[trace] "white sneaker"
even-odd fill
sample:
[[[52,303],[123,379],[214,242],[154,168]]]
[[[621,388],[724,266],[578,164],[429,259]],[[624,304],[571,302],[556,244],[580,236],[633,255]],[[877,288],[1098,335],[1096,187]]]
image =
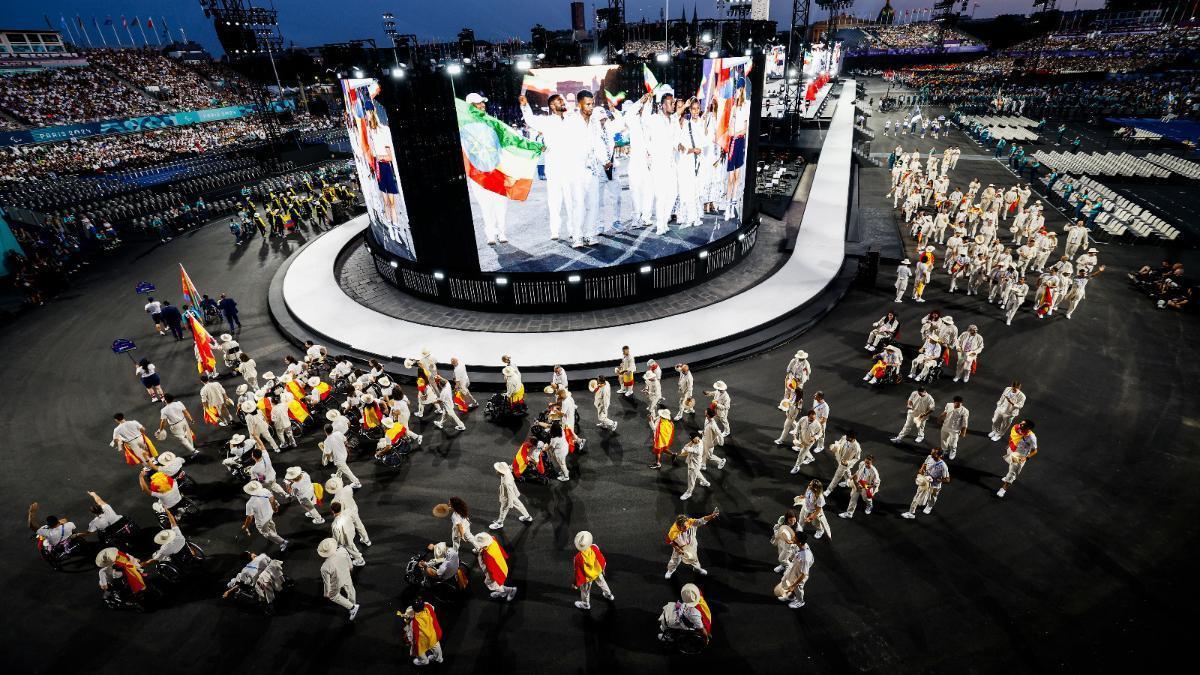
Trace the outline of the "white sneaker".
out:
[[[956,449],[954,449],[949,452],[948,458],[952,460],[954,460],[956,456]]]
[[[793,466],[793,467],[790,471],[791,474],[798,474],[800,470],[800,468],[797,464],[797,466]]]
[[[778,565],[772,570],[776,573],[781,573],[784,571],[785,567],[784,565]]]
[[[901,436],[896,436],[898,437],[893,437],[889,440],[893,443],[897,443],[901,442],[902,438]]]
[[[465,425],[459,425],[455,427],[456,432],[457,431],[465,431],[466,429]]]
[[[364,486],[360,482],[356,482],[349,486],[353,489],[360,489]]]
[[[533,518],[530,516],[520,516],[519,519],[520,522],[524,522],[528,523],[533,521]]]
[[[561,475],[557,477],[557,480],[561,482],[565,482],[569,481],[569,477]]]
[[[504,524],[500,521],[496,521],[489,524],[489,528],[493,530],[498,530],[503,528]]]
[[[418,446],[421,446],[423,442],[423,435],[418,435],[416,438],[416,442]]]
[[[851,519],[854,515],[849,512],[843,512],[839,514],[839,517],[846,519]]]
[[[695,567],[694,570],[698,573],[703,576],[707,576],[708,574],[707,570],[703,568],[699,567]]]
[[[692,492],[686,492],[680,496],[680,500],[682,501],[686,501],[688,499],[692,496]]]
[[[838,482],[838,487],[844,487],[848,488],[849,486],[849,482],[844,480],[839,483]]]
[[[368,548],[372,546],[372,542],[368,540],[362,540],[361,542],[364,546]]]
[[[781,439],[776,439],[774,442],[774,444],[779,445],[783,445],[783,440]]]
[[[506,601],[510,602],[515,598],[517,591],[517,587],[511,587],[508,592],[506,597]]]
[[[806,603],[801,601],[794,600],[788,603],[788,607],[794,609],[798,609],[804,607]]]
[[[910,512],[905,512],[901,514],[901,517],[907,519],[915,519],[916,517],[914,513]]]
[[[575,601],[574,604],[577,608],[584,610],[590,610],[590,605],[585,603],[581,601]]]
[[[819,446],[813,449],[814,454],[815,453],[819,453],[823,451],[825,447],[821,446]]]
[[[810,464],[814,462],[815,462],[815,458],[811,457],[808,458],[801,463],[804,465]]]
[[[819,539],[822,538],[823,534],[823,529],[817,529],[815,532],[814,537],[815,539]]]
[[[719,458],[717,467],[719,470],[724,468],[726,466],[727,460],[726,458]]]
[[[678,412],[674,415],[673,419],[677,421],[682,419],[682,412]]]
[[[969,374],[968,374],[963,377],[963,383],[965,383],[969,382],[970,376]]]
[[[439,429],[443,429],[443,423],[440,421],[435,421],[433,425]]]
[[[996,493],[997,497],[1001,498],[1005,497],[1006,493],[1006,491],[1004,488],[1000,488]]]
[[[312,518],[312,523],[316,525],[324,524],[325,520],[325,519],[319,516],[317,518],[313,519]]]
[[[666,579],[670,579],[673,575],[674,571],[672,569],[671,571],[667,571],[664,575],[665,580]]]
[[[711,483],[710,483],[706,481],[703,481],[699,484],[703,487],[711,487]]]
[[[924,514],[928,515],[932,513],[932,506],[928,506],[924,507],[923,512]]]
[[[953,382],[959,382],[960,377],[955,377],[953,380]]]
[[[919,444],[919,443],[923,442],[924,438],[924,436],[922,435],[918,435],[914,440],[914,442]]]
[[[289,545],[289,540],[284,540],[282,544],[280,545],[279,552],[282,553],[286,551]]]

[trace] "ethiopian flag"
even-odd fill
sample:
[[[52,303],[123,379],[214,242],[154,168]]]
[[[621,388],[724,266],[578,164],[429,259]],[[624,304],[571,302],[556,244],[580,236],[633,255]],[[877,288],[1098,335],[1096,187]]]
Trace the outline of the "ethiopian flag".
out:
[[[528,197],[536,171],[537,157],[545,150],[542,144],[529,140],[501,121],[469,105],[461,99],[455,99],[464,164],[467,177],[482,188],[516,201],[524,201]]]
[[[212,338],[192,314],[188,318],[194,338],[198,372],[202,374],[208,372],[216,372],[216,360],[211,346]]]
[[[422,657],[439,644],[442,634],[442,630],[432,604],[424,603],[422,609],[416,612],[412,621],[413,645],[413,656]]]

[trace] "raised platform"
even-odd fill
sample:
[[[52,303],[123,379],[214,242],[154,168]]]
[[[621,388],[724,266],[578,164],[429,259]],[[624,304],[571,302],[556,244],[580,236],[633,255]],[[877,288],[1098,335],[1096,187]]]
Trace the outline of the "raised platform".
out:
[[[635,323],[577,330],[556,327],[536,333],[504,325],[504,318],[490,331],[430,325],[385,314],[357,303],[339,285],[334,264],[366,229],[365,219],[355,219],[308,243],[277,272],[270,289],[271,313],[277,324],[294,341],[312,338],[335,350],[397,363],[428,346],[443,363],[456,356],[483,382],[498,379],[501,354],[509,354],[527,376],[550,372],[554,365],[562,365],[575,377],[589,376],[619,360],[621,345],[629,345],[640,362],[649,357],[696,362],[713,362],[791,337],[815,318],[805,312],[827,312],[841,292],[825,295],[848,284],[845,239],[850,186],[854,85],[848,81],[830,124],[792,254],[776,272],[747,290],[697,309]]]

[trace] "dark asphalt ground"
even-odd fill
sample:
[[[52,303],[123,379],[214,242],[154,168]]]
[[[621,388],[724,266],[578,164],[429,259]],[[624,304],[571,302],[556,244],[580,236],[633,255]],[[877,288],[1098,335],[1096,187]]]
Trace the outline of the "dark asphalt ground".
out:
[[[892,304],[890,267],[872,291],[855,290],[811,332],[783,348],[696,375],[698,384],[725,379],[734,401],[727,469],[708,471],[714,487],[699,489],[685,511],[697,516],[719,505],[723,515],[700,533],[700,557],[711,575],[698,580],[714,612],[715,637],[702,659],[670,655],[654,639],[658,609],[696,576],[687,568],[665,581],[665,531],[681,506],[684,466],[651,472],[643,402],[614,401],[616,434],[597,431],[586,390],[577,393],[590,451],[574,459],[571,483],[523,488],[536,522],[526,527],[511,517],[503,537],[519,596],[511,605],[490,600],[478,582],[465,605],[440,610],[447,672],[694,672],[976,672],[1073,670],[1130,664],[1187,644],[1186,622],[1199,588],[1191,571],[1200,498],[1190,487],[1200,473],[1197,404],[1196,317],[1157,310],[1125,285],[1124,270],[1161,256],[1156,248],[1106,247],[1103,260],[1110,265],[1073,319],[1036,320],[1029,307],[1007,328],[998,310],[974,299],[945,293],[946,279],[935,277],[923,306]],[[38,672],[129,672],[153,665],[179,672],[375,672],[410,667],[400,645],[404,563],[428,542],[448,539],[448,523],[430,516],[432,505],[455,493],[470,503],[480,532],[496,514],[494,461],[509,461],[524,431],[490,424],[473,411],[462,436],[449,439],[427,424],[425,445],[399,472],[355,462],[365,486],[356,496],[374,543],[355,582],[363,609],[355,623],[321,597],[316,544],[326,533],[287,506],[276,521],[295,546],[281,557],[298,587],[268,619],[223,604],[217,598],[247,545],[261,551],[263,540],[238,537],[244,496],[211,457],[231,432],[204,427],[199,433],[208,456],[191,467],[205,510],[184,532],[211,555],[206,577],[172,594],[167,606],[145,616],[102,607],[90,553],[57,574],[37,557],[23,521],[29,501],[86,526],[89,488],[146,527],[153,523],[149,500],[138,491],[135,473],[106,445],[116,409],[150,426],[158,421],[126,358],[108,351],[113,338],[131,337],[160,368],[165,386],[199,413],[191,345],[156,336],[133,286],[146,279],[177,301],[177,262],[184,263],[202,292],[227,292],[239,301],[245,326],[239,340],[265,370],[279,371],[288,347],[266,317],[266,285],[289,247],[270,243],[233,251],[226,231],[211,227],[90,273],[72,293],[2,329],[0,353],[7,353],[0,505],[10,518],[0,545],[9,564],[2,595],[9,620],[0,640],[11,669]],[[865,451],[876,455],[884,483],[873,515],[836,519],[848,496],[843,488],[831,498],[832,539],[816,540],[806,607],[797,612],[774,600],[770,525],[810,478],[830,478],[834,461],[824,452],[797,477],[788,474],[794,455],[770,442],[779,434],[782,370],[796,347],[808,350],[815,371],[808,391],[825,391],[836,430],[857,429]],[[953,314],[960,327],[976,322],[987,340],[978,375],[966,386],[945,379],[931,387],[938,402],[963,394],[974,418],[935,513],[909,522],[898,517],[913,496],[912,476],[937,434],[921,445],[888,443],[901,424],[908,385],[872,390],[859,381],[869,364],[862,345],[871,321],[897,306],[910,353],[921,315],[936,307]],[[1024,415],[1037,421],[1042,450],[1003,502],[993,496],[1005,468],[1000,444],[987,441],[985,429],[999,391],[1014,377],[1024,380],[1029,398]],[[608,558],[615,605],[595,597],[590,615],[572,607],[572,537],[588,528]],[[322,478],[314,432],[274,462],[280,470],[298,463]],[[153,547],[143,540],[131,552],[146,557]]]

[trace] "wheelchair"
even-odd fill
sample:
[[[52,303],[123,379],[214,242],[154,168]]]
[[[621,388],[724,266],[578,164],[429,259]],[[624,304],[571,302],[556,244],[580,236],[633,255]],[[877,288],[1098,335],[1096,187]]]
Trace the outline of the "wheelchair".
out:
[[[418,588],[418,594],[436,605],[454,604],[459,602],[469,595],[470,567],[460,559],[459,572],[455,577],[448,580],[435,579],[428,576],[418,565],[422,562],[428,562],[429,551],[413,555],[406,564],[404,576],[406,582],[412,586]]]
[[[491,396],[485,404],[484,409],[485,419],[491,422],[499,422],[511,419],[518,419],[524,417],[528,414],[527,404],[523,401],[518,403],[512,403],[505,393],[496,393]]]
[[[696,655],[702,653],[708,645],[707,637],[696,631],[673,628],[667,628],[658,636],[661,642],[672,647],[679,653],[685,655]]]
[[[394,445],[388,444],[385,448],[381,448],[375,455],[375,460],[385,467],[394,468],[401,466],[414,449],[411,442],[408,439],[402,438]],[[386,443],[384,439],[379,440]]]
[[[545,485],[557,479],[559,472],[553,459],[549,456],[551,451],[548,445],[543,447],[541,457],[543,470],[539,471],[536,462],[532,462],[527,466],[526,470],[519,475],[514,475],[516,482]]]
[[[36,541],[36,544],[40,557],[44,560],[56,571],[62,571],[62,566],[82,545],[79,541],[73,538],[69,538],[62,541],[57,546],[51,547],[46,544],[46,540],[39,536]]]
[[[140,613],[145,613],[147,609],[145,596],[151,591],[149,587],[140,594],[134,594],[129,588],[127,580],[123,577],[119,577],[111,583],[108,590],[103,592],[102,597],[104,605],[110,609],[119,610],[130,610]]]
[[[875,383],[870,384],[877,387],[902,383],[904,379],[899,366],[887,365],[883,374]]]
[[[156,574],[166,582],[172,584],[178,584],[187,576],[202,569],[203,564],[206,559],[206,555],[202,548],[189,540],[180,552],[158,563],[154,567]]]
[[[188,520],[199,511],[196,504],[185,495],[171,510],[175,517],[177,523],[183,523]],[[153,505],[157,522],[161,529],[171,529],[171,524],[169,519],[161,504],[156,501]]]
[[[262,594],[253,586],[249,584],[238,584],[234,587],[234,591],[227,597],[227,601],[240,607],[258,612],[266,616],[273,616],[276,611],[276,602],[281,594],[291,592],[295,587],[295,582],[288,577],[284,576],[280,587],[270,599]]]
[[[217,323],[221,320],[221,315],[219,310],[214,306],[205,306],[203,309],[203,324],[207,326]]]
[[[129,541],[138,533],[139,529],[137,525],[129,518],[123,516],[108,527],[97,532],[99,542],[104,547],[115,547],[123,549],[127,548]]]

